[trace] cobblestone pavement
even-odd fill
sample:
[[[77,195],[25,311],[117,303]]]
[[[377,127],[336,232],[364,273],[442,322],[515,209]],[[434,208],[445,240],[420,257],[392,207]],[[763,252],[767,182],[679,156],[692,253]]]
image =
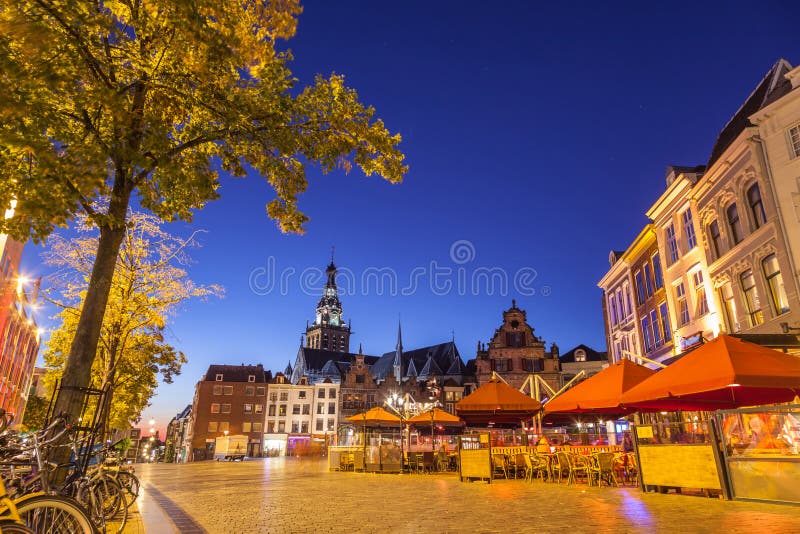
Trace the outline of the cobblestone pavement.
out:
[[[570,486],[520,480],[462,483],[454,475],[390,475],[328,471],[325,462],[315,459],[271,458],[240,463],[210,462],[177,465],[163,464],[136,466],[144,487],[150,485],[209,533],[314,532],[437,532],[640,533],[754,533],[767,532],[800,533],[800,515],[794,506],[728,501],[704,497],[669,494],[643,494],[636,488]],[[145,521],[148,533],[153,529]]]

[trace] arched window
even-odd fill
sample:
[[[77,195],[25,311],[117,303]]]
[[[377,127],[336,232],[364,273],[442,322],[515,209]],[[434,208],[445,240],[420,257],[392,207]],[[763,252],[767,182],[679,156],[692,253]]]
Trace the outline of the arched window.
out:
[[[754,183],[747,191],[747,197],[755,229],[759,228],[766,223],[766,216],[763,205],[758,184]]]
[[[733,203],[727,208],[726,212],[731,239],[732,240],[731,247],[742,241],[743,235],[740,218],[739,219],[738,209],[735,203]]]

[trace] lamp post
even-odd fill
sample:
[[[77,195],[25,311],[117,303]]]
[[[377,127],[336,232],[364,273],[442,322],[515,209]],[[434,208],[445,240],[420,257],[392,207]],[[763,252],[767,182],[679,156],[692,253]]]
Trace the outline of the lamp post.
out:
[[[401,473],[405,472],[404,463],[404,423],[407,419],[407,412],[410,407],[408,400],[402,395],[398,395],[397,393],[393,393],[386,399],[385,404],[399,417],[400,421],[401,434],[400,439],[401,454],[400,461]]]
[[[439,403],[438,399],[441,390],[437,383],[435,377],[428,385],[427,389],[429,402],[428,406],[431,416],[431,438],[432,452],[435,452],[435,409]]]

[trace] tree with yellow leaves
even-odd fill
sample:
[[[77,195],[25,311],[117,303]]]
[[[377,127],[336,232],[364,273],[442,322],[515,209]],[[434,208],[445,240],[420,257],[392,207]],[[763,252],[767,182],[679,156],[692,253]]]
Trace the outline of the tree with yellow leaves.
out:
[[[186,361],[184,355],[165,340],[164,334],[168,319],[189,299],[222,296],[222,287],[198,285],[189,278],[185,267],[191,262],[187,249],[197,245],[194,234],[187,239],[179,238],[165,231],[160,220],[153,215],[129,211],[126,231],[117,260],[102,326],[98,349],[91,371],[91,386],[96,389],[108,389],[108,429],[127,429],[148,404],[158,384],[159,374],[164,382],[170,383]],[[44,381],[50,392],[62,375],[83,305],[97,247],[97,233],[88,223],[86,217],[79,217],[76,236],[68,238],[60,234],[51,235],[45,257],[45,262],[56,268],[48,283],[44,298],[62,308],[58,315],[61,323],[48,340],[44,355],[48,371]]]
[[[78,416],[82,399],[75,388],[89,385],[119,249],[125,236],[126,216],[132,195],[136,194],[142,206],[163,220],[191,220],[193,212],[218,196],[220,172],[242,177],[249,171],[264,177],[275,194],[266,211],[283,232],[301,232],[307,217],[298,209],[297,196],[307,188],[305,165],[317,165],[324,173],[357,165],[367,175],[377,174],[392,182],[400,182],[407,169],[399,146],[400,136],[389,132],[371,107],[362,104],[340,75],[318,76],[312,85],[298,89],[289,68],[292,53],[280,43],[295,35],[300,0],[17,0],[0,6],[0,208],[18,202],[13,217],[0,220],[0,231],[25,239],[41,240],[82,212],[100,233],[86,293],[69,350],[56,409]],[[101,210],[93,206],[101,196],[110,199]]]

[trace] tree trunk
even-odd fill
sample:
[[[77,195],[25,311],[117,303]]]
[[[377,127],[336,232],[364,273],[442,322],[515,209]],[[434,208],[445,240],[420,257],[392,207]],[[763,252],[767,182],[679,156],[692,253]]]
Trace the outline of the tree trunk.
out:
[[[126,230],[125,222],[131,191],[130,183],[118,169],[111,195],[107,216],[99,226],[100,232],[96,256],[89,283],[86,296],[64,371],[54,410],[55,414],[63,413],[69,415],[71,423],[75,424],[80,416],[86,394],[81,389],[90,386],[92,365],[96,356],[103,319],[110,292],[112,280],[119,252]],[[69,446],[59,446],[55,452],[53,460],[60,464],[69,464],[71,452]],[[53,482],[57,484],[63,481],[67,470],[61,469],[56,471]]]

